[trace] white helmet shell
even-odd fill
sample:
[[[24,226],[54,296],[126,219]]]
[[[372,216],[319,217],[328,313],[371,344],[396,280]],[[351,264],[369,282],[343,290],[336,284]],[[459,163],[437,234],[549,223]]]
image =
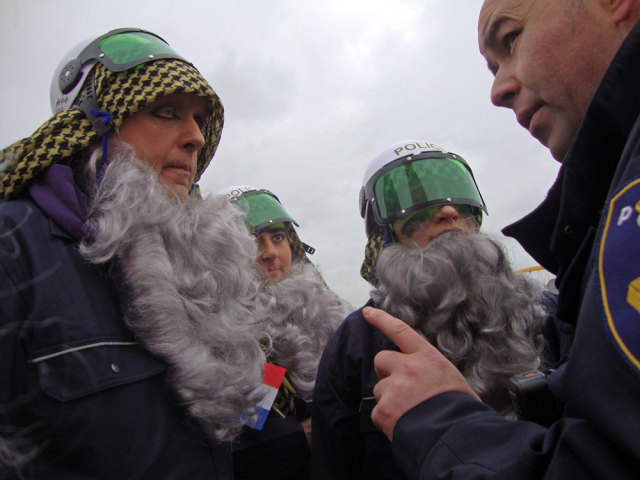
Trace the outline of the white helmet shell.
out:
[[[261,190],[253,186],[247,185],[237,185],[235,186],[230,186],[218,191],[218,195],[223,195],[227,196],[230,201],[235,201],[239,197],[249,192]]]
[[[72,107],[77,97],[82,90],[87,77],[98,61],[90,61],[81,67],[81,71],[80,78],[72,90],[64,94],[60,88],[60,78],[69,62],[77,58],[81,51],[95,39],[93,37],[80,42],[67,52],[54,71],[50,87],[50,103],[53,115],[54,114],[64,111]]]
[[[478,208],[478,218],[481,223],[481,211],[486,211],[486,207],[476,183],[471,168],[462,157],[424,139],[409,139],[393,143],[379,154],[368,164],[363,180],[359,199],[360,213],[365,222],[365,230],[368,236],[403,215],[428,206],[449,203],[455,200],[459,203]],[[386,197],[376,198],[373,184],[382,174],[406,162],[420,161],[424,158],[437,158],[457,165],[453,170],[462,169],[465,174],[455,174],[456,181],[453,185],[447,177],[449,169],[439,168],[416,177],[414,181],[418,182],[424,195],[419,200],[412,196],[403,200],[403,205],[395,204],[400,201],[397,196],[392,202],[393,207],[389,210]],[[440,187],[434,188],[430,182],[443,183],[449,191],[445,197]],[[379,205],[385,205],[383,217]],[[435,192],[432,196],[426,192]]]
[[[388,147],[371,161],[368,165],[362,183],[364,187],[374,174],[386,165],[400,158],[410,155],[414,155],[426,152],[446,152],[441,147],[425,140],[412,140],[410,139],[397,142]]]

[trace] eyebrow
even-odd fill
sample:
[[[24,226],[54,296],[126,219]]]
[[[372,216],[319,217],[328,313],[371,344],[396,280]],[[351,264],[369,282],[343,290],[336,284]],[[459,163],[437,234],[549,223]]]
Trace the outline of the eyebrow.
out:
[[[258,234],[267,233],[279,233],[281,232],[286,233],[286,232],[285,228],[279,227],[266,227],[258,232]]]
[[[486,49],[491,50],[493,45],[495,44],[497,35],[499,30],[504,23],[509,20],[507,17],[501,17],[493,22],[487,33],[485,35],[483,39],[483,47]]]
[[[495,50],[495,44],[497,40],[497,36],[499,31],[503,24],[509,20],[507,17],[501,17],[493,22],[490,27],[488,31],[483,38],[483,47],[485,51],[490,51]],[[494,63],[487,59],[487,66],[490,72],[495,76],[497,71],[497,67]]]

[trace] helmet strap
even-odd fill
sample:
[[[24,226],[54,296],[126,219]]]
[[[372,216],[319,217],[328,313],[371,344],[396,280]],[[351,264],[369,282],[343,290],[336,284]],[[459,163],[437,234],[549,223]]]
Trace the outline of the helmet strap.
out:
[[[388,245],[390,245],[394,243],[394,236],[392,231],[389,225],[385,225],[384,228],[384,241],[385,241],[384,245],[385,249]]]
[[[103,135],[111,129],[111,122],[110,115],[106,112],[100,110],[95,92],[94,77],[95,77],[93,69],[89,74],[89,78],[86,80],[83,92],[75,103],[74,107],[82,111],[91,123],[94,129],[99,135]]]
[[[108,138],[109,128],[102,135],[102,156],[97,167],[96,172],[96,179],[98,184],[100,184],[102,180],[107,159],[108,147]],[[110,115],[107,111],[91,109],[90,112],[94,117],[100,119],[101,122],[105,124],[110,124]]]

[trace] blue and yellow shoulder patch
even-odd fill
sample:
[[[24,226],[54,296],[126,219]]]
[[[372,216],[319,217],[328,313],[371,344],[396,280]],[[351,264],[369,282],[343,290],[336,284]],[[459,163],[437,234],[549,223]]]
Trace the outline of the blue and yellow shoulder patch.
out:
[[[613,197],[610,203],[600,248],[598,269],[605,315],[610,332],[621,351],[635,368],[640,370],[640,178],[627,185]]]

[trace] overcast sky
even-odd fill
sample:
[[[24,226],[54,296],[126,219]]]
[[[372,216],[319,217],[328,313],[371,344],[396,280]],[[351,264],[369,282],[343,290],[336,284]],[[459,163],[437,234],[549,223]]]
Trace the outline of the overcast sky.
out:
[[[477,18],[482,0],[216,0],[113,0],[107,3],[82,0],[0,0],[0,98],[4,114],[0,119],[0,148],[30,134],[50,115],[49,86],[53,71],[64,54],[79,41],[121,27],[141,27],[157,33],[200,70],[220,96],[225,109],[225,123],[220,147],[200,184],[205,196],[231,185],[248,184],[273,190],[300,225],[299,236],[318,250],[312,257],[332,289],[359,307],[368,297],[369,285],[358,276],[366,239],[358,208],[358,196],[365,169],[370,160],[390,144],[408,138],[422,138],[463,156],[470,163],[489,210],[482,230],[500,236],[508,248],[515,269],[536,265],[514,241],[502,237],[499,230],[539,205],[555,178],[559,166],[545,149],[515,122],[513,112],[492,106],[488,97],[492,78],[477,48]]]

